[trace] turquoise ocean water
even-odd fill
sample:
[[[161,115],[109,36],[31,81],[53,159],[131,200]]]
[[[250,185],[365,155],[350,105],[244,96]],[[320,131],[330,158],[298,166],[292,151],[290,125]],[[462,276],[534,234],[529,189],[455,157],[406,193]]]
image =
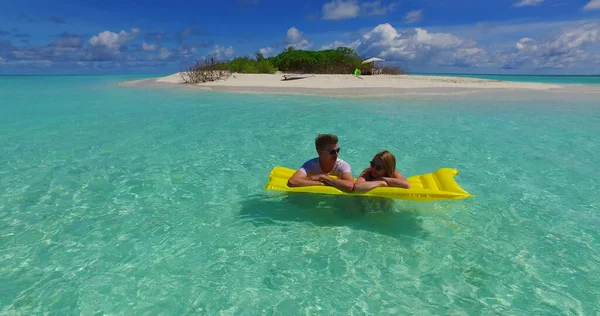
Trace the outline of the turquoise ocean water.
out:
[[[0,308],[2,315],[52,314],[177,315],[465,315],[498,314],[521,315],[594,315],[600,305],[600,204],[599,193],[600,111],[597,102],[458,100],[353,100],[306,96],[228,94],[175,88],[166,89],[117,86],[137,76],[79,76],[33,77],[0,77]],[[396,154],[400,170],[406,175],[430,172],[442,167],[459,168],[458,183],[476,198],[426,203],[269,192],[263,190],[270,170],[277,165],[294,168],[315,155],[313,141],[318,132],[339,134],[342,158],[352,164],[355,177],[377,151],[387,148]]]

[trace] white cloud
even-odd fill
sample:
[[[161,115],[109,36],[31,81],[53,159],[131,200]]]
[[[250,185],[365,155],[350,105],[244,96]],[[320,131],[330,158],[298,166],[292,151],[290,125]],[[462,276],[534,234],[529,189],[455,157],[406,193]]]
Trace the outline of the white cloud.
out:
[[[591,0],[590,2],[585,5],[583,9],[586,11],[596,10],[600,9],[600,0]]]
[[[117,34],[113,32],[108,31],[104,31],[95,36],[91,37],[89,41],[90,44],[96,46],[104,46],[110,48],[117,48],[121,45],[125,44],[129,40],[129,36],[127,32],[123,31]]]
[[[515,7],[534,6],[536,6],[542,3],[543,3],[544,0],[520,0],[520,1],[512,5]]]
[[[272,56],[272,55],[275,50],[273,47],[265,47],[267,48],[261,48],[259,51],[264,57],[268,57]]]
[[[367,16],[380,15],[384,15],[396,9],[399,3],[392,3],[387,5],[383,5],[381,0],[377,0],[372,2],[365,2],[361,3],[357,0],[333,0],[324,4],[322,8],[322,15],[324,20],[338,20],[354,18],[362,15]]]
[[[370,30],[353,42],[336,41],[328,45],[323,45],[320,49],[328,49],[344,46],[354,48],[361,57],[380,57],[392,62],[397,62],[401,65],[415,67],[460,67],[494,69],[559,69],[563,68],[586,69],[586,65],[594,65],[598,59],[600,36],[600,21],[588,22],[583,21],[578,23],[550,24],[557,27],[541,28],[544,32],[532,32],[536,35],[526,36],[530,29],[527,25],[521,25],[520,40],[511,43],[492,41],[492,44],[483,45],[469,38],[473,36],[466,37],[447,32],[433,32],[424,28],[397,29],[388,24],[381,24]],[[484,27],[480,32],[487,32]]]
[[[504,55],[506,59],[501,66],[508,68],[516,68],[526,66],[537,68],[565,68],[583,64],[587,61],[591,61],[594,58],[586,48],[600,42],[600,23],[585,23],[575,27],[571,27],[563,29],[554,37],[539,42],[533,39],[526,37],[519,40],[515,45],[515,51]]]
[[[188,60],[194,58],[194,57],[198,51],[199,50],[195,47],[187,47],[180,46],[178,49],[180,55],[184,60]]]
[[[145,41],[142,45],[142,51],[147,52],[156,51],[158,49],[158,45],[156,44],[147,44]]]
[[[410,29],[403,32],[399,32],[388,23],[379,25],[362,36],[363,37],[352,44],[358,53],[365,57],[380,57],[390,61],[408,61],[416,63],[421,63],[425,62],[441,65],[465,65],[478,64],[484,61],[485,50],[476,47],[476,42],[446,33],[431,33],[424,29],[420,28]]]
[[[526,50],[532,47],[531,45],[534,45],[535,41],[530,38],[526,37],[524,38],[523,38],[516,43],[515,46],[518,50]],[[532,46],[534,47],[536,46]]]
[[[92,69],[100,71],[110,71],[119,67],[139,70],[143,69],[152,70],[161,69],[173,62],[179,61],[183,63],[195,59],[196,48],[179,50],[175,48],[161,48],[160,44],[151,44],[141,41],[139,46],[131,46],[133,40],[141,32],[137,28],[127,31],[123,30],[119,32],[103,31],[83,41],[80,36],[65,32],[47,44],[38,46],[30,45],[12,46],[11,41],[0,41],[0,67],[30,67],[37,69],[54,68],[48,71],[64,70],[73,71],[84,71]],[[149,54],[145,51],[152,51],[155,53]],[[226,54],[229,49],[225,49]]]
[[[215,45],[214,49],[210,52],[210,56],[211,55],[217,60],[226,60],[230,59],[235,55],[235,51],[232,46],[226,47],[218,45]]]
[[[99,47],[103,47],[106,51],[110,52],[117,53],[124,44],[133,39],[139,34],[140,30],[134,27],[129,33],[123,30],[119,33],[115,33],[110,31],[106,31],[102,32],[97,35],[90,38],[89,43],[92,46]]]
[[[358,16],[360,12],[360,7],[356,0],[350,0],[346,1],[342,0],[334,0],[324,4],[322,8],[323,14],[323,18],[327,20],[339,20],[344,19],[353,18]]]
[[[140,33],[140,29],[134,27],[129,33],[123,30],[118,33],[107,31],[102,32],[92,37],[88,41],[89,45],[85,50],[81,52],[78,58],[93,61],[114,61],[120,58],[127,58],[127,56],[120,53],[125,49],[128,42],[134,39]]]
[[[306,49],[311,48],[313,44],[304,36],[303,32],[299,31],[296,27],[291,27],[286,31],[286,36],[280,43],[273,46],[265,47],[262,48],[258,51],[266,57],[272,56],[279,46],[283,44],[286,47],[292,47],[296,49]]]
[[[565,29],[562,32],[554,41],[550,42],[549,47],[553,49],[564,49],[569,50],[582,48],[584,46],[589,44],[593,44],[597,43],[600,39],[600,23],[587,23],[581,25],[577,27],[573,27]]]
[[[168,48],[162,47],[158,55],[158,59],[160,60],[164,60],[168,59],[171,55],[171,53]]]
[[[49,67],[53,65],[53,62],[49,60],[10,60],[6,61],[0,61],[2,63],[11,66],[26,66],[45,67]]]
[[[405,23],[410,24],[418,22],[422,20],[423,18],[423,10],[414,10],[407,13],[406,14],[404,18]]]
[[[376,0],[378,1],[370,2],[366,2],[361,5],[361,14],[364,15],[384,15],[391,11],[393,11],[397,8],[398,4],[399,3],[393,3],[384,6],[380,0]]]
[[[304,35],[304,34],[294,27],[290,27],[287,32],[286,34],[286,38],[284,39],[284,43],[288,47],[292,47],[298,49],[306,49],[312,46],[312,43],[309,42]]]
[[[319,50],[335,49],[339,47],[344,47],[355,48],[356,42],[352,43],[345,43],[341,41],[334,41],[333,43],[326,45],[322,45]]]

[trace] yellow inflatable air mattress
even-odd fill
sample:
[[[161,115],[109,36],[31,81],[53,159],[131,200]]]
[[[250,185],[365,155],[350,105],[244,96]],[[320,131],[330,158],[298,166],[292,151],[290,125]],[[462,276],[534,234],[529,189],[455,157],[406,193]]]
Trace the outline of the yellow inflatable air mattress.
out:
[[[361,193],[353,193],[344,192],[334,187],[326,186],[288,187],[287,184],[288,179],[294,174],[296,170],[291,169],[279,166],[275,166],[271,172],[269,180],[266,185],[265,189],[279,191],[312,193],[323,194],[365,196],[385,197],[395,199],[400,199],[425,202],[435,200],[453,200],[474,197],[460,187],[454,178],[458,173],[458,169],[446,168],[441,168],[432,173],[411,176],[407,178],[411,185],[411,189],[406,189],[394,187],[378,187],[367,192]]]

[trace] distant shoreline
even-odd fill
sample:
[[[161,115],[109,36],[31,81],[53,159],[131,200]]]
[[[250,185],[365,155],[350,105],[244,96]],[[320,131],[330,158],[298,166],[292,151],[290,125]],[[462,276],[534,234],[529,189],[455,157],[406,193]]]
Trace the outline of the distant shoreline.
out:
[[[321,74],[311,75],[307,78],[292,80],[283,80],[283,73],[269,74],[245,74],[235,73],[225,80],[195,84],[184,84],[178,72],[169,76],[124,82],[122,86],[181,86],[206,90],[225,92],[263,94],[296,94],[359,98],[363,97],[370,98],[378,97],[453,96],[480,94],[485,93],[488,97],[505,98],[510,98],[513,93],[529,92],[539,94],[561,94],[572,92],[578,96],[590,94],[597,99],[600,95],[600,86],[588,86],[553,84],[533,82],[520,82],[461,77],[425,75],[372,75],[357,77],[353,75],[333,75]]]

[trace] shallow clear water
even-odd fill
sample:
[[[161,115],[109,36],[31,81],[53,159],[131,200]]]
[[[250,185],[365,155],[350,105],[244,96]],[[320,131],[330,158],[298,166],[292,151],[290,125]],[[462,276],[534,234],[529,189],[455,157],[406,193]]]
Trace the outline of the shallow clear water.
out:
[[[312,315],[451,314],[594,314],[600,305],[599,198],[600,109],[596,103],[479,101],[351,100],[304,96],[250,95],[207,92],[193,90],[121,87],[116,84],[136,76],[82,76],[78,77],[0,77],[0,225],[0,314],[101,314]],[[315,155],[313,141],[319,132],[339,134],[342,157],[353,166],[355,177],[376,152],[385,148],[396,154],[400,171],[407,175],[429,172],[445,166],[459,169],[458,183],[476,198],[425,203],[268,192],[263,189],[272,166],[280,165],[294,168]]]

